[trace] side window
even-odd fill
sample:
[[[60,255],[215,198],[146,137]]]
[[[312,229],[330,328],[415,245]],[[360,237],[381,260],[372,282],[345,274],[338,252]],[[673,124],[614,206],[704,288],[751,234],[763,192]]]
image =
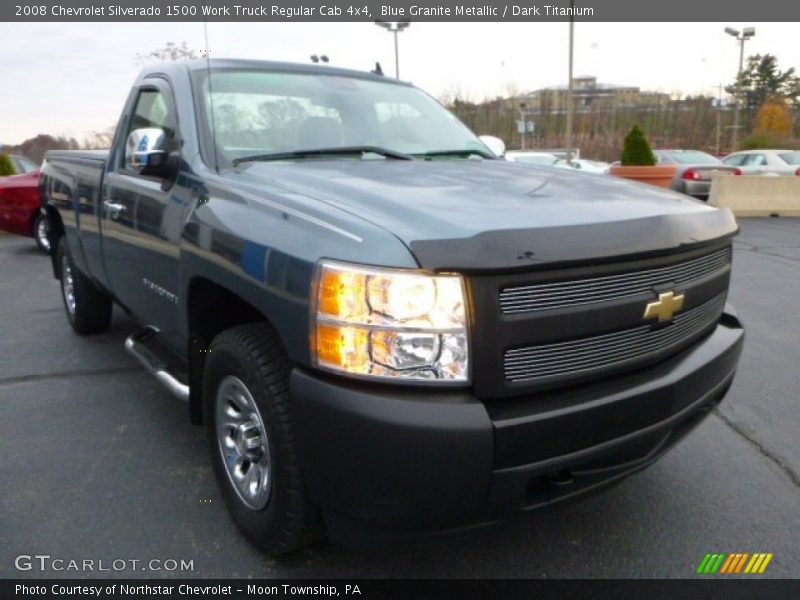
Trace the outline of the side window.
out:
[[[766,165],[766,157],[761,154],[749,154],[745,166],[759,166]]]
[[[174,123],[167,98],[163,92],[155,89],[144,89],[139,92],[134,109],[123,139],[127,140],[131,132],[138,129],[157,128],[165,131],[166,135],[161,142],[164,147],[159,149],[172,150],[168,146],[174,139]]]
[[[156,127],[171,131],[170,124],[168,105],[163,93],[157,90],[145,89],[140,92],[129,127],[128,133],[136,129]]]
[[[738,154],[738,155],[729,156],[723,159],[723,163],[730,166],[741,166],[747,157],[747,155]]]

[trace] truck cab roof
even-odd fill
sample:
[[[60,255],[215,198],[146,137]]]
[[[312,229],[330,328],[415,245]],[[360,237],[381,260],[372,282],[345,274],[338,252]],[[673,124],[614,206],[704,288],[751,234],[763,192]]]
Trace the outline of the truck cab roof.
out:
[[[191,72],[222,69],[256,70],[317,75],[337,76],[370,80],[400,85],[409,86],[408,82],[401,81],[371,72],[325,65],[246,59],[212,58],[214,59],[198,59],[182,61],[168,61],[149,65],[143,68],[140,74],[140,79],[157,74],[169,74],[187,70]]]

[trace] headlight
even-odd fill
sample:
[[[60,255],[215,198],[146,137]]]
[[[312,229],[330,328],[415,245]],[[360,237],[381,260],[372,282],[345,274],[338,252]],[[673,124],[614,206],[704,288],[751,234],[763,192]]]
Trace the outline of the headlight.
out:
[[[313,303],[314,317],[312,325],[312,356],[317,366],[334,371],[373,378],[413,381],[469,382],[469,356],[464,286],[460,275],[429,275],[411,271],[382,269],[324,261],[318,267]]]

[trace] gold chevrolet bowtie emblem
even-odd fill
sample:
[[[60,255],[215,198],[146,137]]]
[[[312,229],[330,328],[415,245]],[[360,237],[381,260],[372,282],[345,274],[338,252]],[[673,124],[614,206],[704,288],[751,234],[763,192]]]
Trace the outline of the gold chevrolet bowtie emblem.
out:
[[[672,320],[674,314],[682,309],[685,297],[685,294],[675,295],[671,290],[670,292],[660,293],[656,301],[648,303],[644,313],[644,319],[649,319],[657,317],[660,323],[668,322]]]

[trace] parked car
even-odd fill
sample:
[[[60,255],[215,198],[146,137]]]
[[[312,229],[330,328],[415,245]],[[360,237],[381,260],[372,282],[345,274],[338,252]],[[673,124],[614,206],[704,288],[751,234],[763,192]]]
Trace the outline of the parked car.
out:
[[[611,166],[610,163],[585,159],[574,159],[569,163],[563,159],[559,159],[553,166],[560,168],[574,169],[589,173],[602,174],[608,174]]]
[[[728,173],[732,175],[742,175],[741,170],[733,166],[728,166],[716,157],[698,150],[660,149],[653,151],[659,164],[677,165],[677,170],[670,186],[673,190],[707,201],[711,187],[713,172]]]
[[[505,153],[504,157],[507,161],[516,162],[541,166],[553,166],[560,160],[557,156],[553,154],[545,152],[529,151],[519,150],[521,151],[509,151]]]
[[[736,223],[730,210],[703,205],[671,191],[564,170],[514,164],[498,158],[443,106],[412,85],[378,75],[315,65],[213,59],[148,66],[134,82],[110,151],[48,151],[41,184],[50,220],[54,277],[59,278],[66,319],[78,335],[107,330],[114,302],[124,307],[141,326],[124,345],[171,393],[188,402],[191,420],[205,425],[215,475],[234,519],[245,534],[267,553],[288,553],[325,534],[341,538],[360,533],[410,536],[486,524],[588,495],[652,464],[714,409],[730,387],[743,346],[744,330],[727,300]],[[170,437],[165,435],[160,452],[170,452]]]
[[[549,153],[555,155],[559,159],[566,160],[568,152],[566,148],[537,148],[537,151]],[[570,152],[573,160],[581,159],[580,152],[580,148],[572,148]]]
[[[724,164],[741,170],[745,175],[776,175],[789,176],[793,175],[800,176],[800,151],[796,150],[748,150],[731,153],[722,160]]]
[[[0,177],[0,229],[18,235],[33,237],[38,247],[45,252],[49,252],[50,246],[48,235],[48,221],[45,214],[41,212],[39,185],[40,172],[35,170],[23,174]]]

